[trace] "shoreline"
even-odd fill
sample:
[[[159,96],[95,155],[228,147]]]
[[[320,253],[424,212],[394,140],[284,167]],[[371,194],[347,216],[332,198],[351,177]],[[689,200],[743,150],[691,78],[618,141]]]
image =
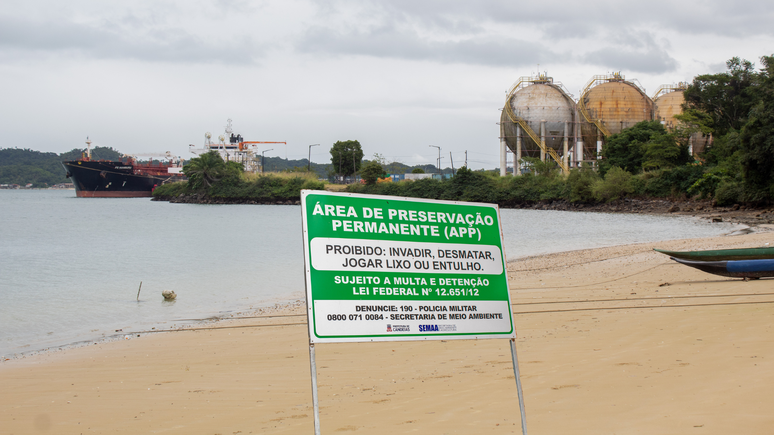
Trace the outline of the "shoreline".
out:
[[[303,292],[293,292],[296,293],[280,298],[272,298],[256,303],[252,303],[248,306],[235,308],[233,310],[225,311],[197,318],[172,319],[161,321],[150,329],[144,329],[107,331],[101,335],[60,344],[46,345],[39,348],[14,352],[9,352],[0,356],[0,362],[28,357],[49,352],[58,352],[68,349],[85,347],[99,343],[123,340],[136,339],[138,335],[145,335],[171,331],[196,329],[200,325],[204,325],[210,322],[228,321],[241,315],[259,314],[265,310],[294,305],[300,303],[304,303]],[[533,258],[542,258],[556,254],[625,246],[624,244],[610,245],[566,251],[560,251],[520,257],[505,257],[508,265]],[[736,230],[726,234],[745,233],[750,230],[760,232],[774,231],[774,225],[767,225],[763,224]],[[159,326],[171,322],[169,329]]]
[[[296,295],[290,295],[286,298],[271,298],[256,304],[198,318],[178,319],[171,319],[160,323],[173,323],[169,329],[157,329],[158,326],[151,329],[141,329],[129,331],[120,330],[96,337],[84,339],[58,345],[48,345],[41,348],[18,352],[13,352],[0,356],[0,362],[22,359],[41,354],[91,346],[96,344],[135,339],[140,335],[155,334],[162,332],[170,332],[182,330],[194,330],[211,322],[222,322],[263,313],[269,310],[275,311],[305,303],[302,292],[294,292]],[[506,263],[510,268],[512,264],[531,260],[549,258],[555,255],[567,254],[626,246],[635,246],[647,244],[662,243],[660,242],[644,242],[632,244],[620,244],[565,251],[560,251],[520,257],[506,257]],[[762,224],[754,224],[745,228],[738,229],[718,237],[741,235],[749,232],[758,233],[774,232],[774,225]],[[692,239],[671,239],[666,242]],[[661,213],[648,213],[665,216],[670,214]],[[698,216],[690,216],[696,219],[705,219]]]
[[[651,250],[655,247],[678,250],[757,246],[774,242],[771,232],[756,232],[745,235],[677,240],[555,253],[508,262],[508,274],[518,333],[517,345],[529,430],[539,433],[737,433],[766,434],[774,421],[770,412],[774,399],[769,392],[774,383],[774,330],[769,324],[774,308],[773,279],[747,281],[719,277],[684,267]],[[0,378],[10,393],[0,399],[0,423],[10,434],[46,430],[79,433],[290,433],[311,432],[313,425],[305,305],[302,300],[296,306],[270,313],[272,317],[229,319],[214,322],[216,327],[174,331],[38,355],[0,363]],[[329,344],[317,348],[322,428],[324,432],[393,433],[521,433],[508,340],[452,340],[427,342]]]
[[[620,213],[641,214],[671,216],[689,216],[708,220],[712,222],[726,222],[742,224],[753,226],[757,225],[774,224],[774,206],[756,207],[735,205],[731,206],[715,206],[708,200],[635,199],[631,198],[625,198],[606,203],[593,204],[583,203],[574,203],[564,200],[512,203],[499,203],[498,206],[503,209],[546,210],[580,212]],[[300,199],[261,199],[239,198],[220,198],[212,197],[202,194],[186,194],[175,197],[165,196],[155,196],[150,200],[177,203],[211,205],[300,205]]]
[[[647,199],[631,198],[625,198],[606,203],[591,204],[585,203],[574,203],[564,200],[498,204],[500,208],[509,209],[572,211],[610,213],[627,213],[638,214],[690,216],[717,222],[739,223],[754,226],[764,224],[774,224],[774,206],[757,207],[737,204],[730,206],[714,206],[711,200],[694,200],[688,199],[676,200],[660,198]],[[195,204],[222,205],[300,205],[300,199],[241,199],[215,198],[202,194],[187,194],[176,197],[170,196],[154,196],[149,200],[162,202]],[[50,187],[49,188],[9,189],[4,190],[75,190],[71,188],[59,189]]]
[[[153,327],[149,329],[128,331],[117,330],[113,333],[95,338],[80,340],[60,345],[52,345],[37,349],[21,352],[16,352],[6,355],[0,355],[0,365],[5,362],[54,353],[124,340],[130,340],[153,334],[209,329],[207,325],[232,321],[270,314],[267,313],[283,312],[305,304],[305,300],[295,297],[285,298],[276,298],[266,301],[269,305],[261,307],[235,310],[226,314],[209,316],[200,318],[180,319],[162,322],[166,323],[170,322],[179,323],[167,329]]]

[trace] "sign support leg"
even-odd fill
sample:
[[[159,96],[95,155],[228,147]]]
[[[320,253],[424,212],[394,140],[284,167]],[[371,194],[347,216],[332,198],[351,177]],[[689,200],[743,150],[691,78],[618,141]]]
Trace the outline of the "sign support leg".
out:
[[[315,354],[315,347],[313,343],[310,343],[309,347],[310,351],[311,378],[312,382],[312,390],[314,413],[314,423],[315,435],[320,435],[319,403],[318,400],[317,377],[317,372]]]
[[[522,430],[523,435],[527,435],[526,419],[526,415],[523,395],[517,356],[515,340],[513,338],[509,340],[510,342],[510,346],[512,355],[513,367],[517,387],[520,410],[521,414]]]

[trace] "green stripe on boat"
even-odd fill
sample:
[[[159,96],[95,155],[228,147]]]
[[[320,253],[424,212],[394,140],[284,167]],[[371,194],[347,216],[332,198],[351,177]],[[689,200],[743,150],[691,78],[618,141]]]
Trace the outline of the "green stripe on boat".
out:
[[[769,259],[774,259],[774,247],[761,247],[757,248],[724,249],[716,250],[686,251],[672,251],[657,249],[653,250],[672,257],[688,260],[707,261],[725,261],[746,260]]]

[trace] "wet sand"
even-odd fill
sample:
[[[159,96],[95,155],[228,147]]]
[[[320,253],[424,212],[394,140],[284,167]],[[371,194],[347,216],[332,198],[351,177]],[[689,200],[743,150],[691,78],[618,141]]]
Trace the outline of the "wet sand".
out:
[[[774,232],[725,237],[663,242],[553,254],[510,262],[508,269],[518,335],[517,345],[530,434],[539,434],[769,434],[774,424],[774,278],[748,281],[718,277],[688,268],[652,251],[652,247],[679,250],[760,246],[774,241]],[[5,361],[0,366],[0,427],[3,434],[55,433],[280,434],[314,433],[307,332],[303,307],[295,306],[257,318],[218,322],[207,329],[161,333]],[[316,349],[322,433],[521,434],[518,399],[507,340],[449,341],[318,345]]]

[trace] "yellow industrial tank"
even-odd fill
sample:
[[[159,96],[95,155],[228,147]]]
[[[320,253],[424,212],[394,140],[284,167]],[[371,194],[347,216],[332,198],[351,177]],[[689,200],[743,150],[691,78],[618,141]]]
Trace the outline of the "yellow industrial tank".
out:
[[[575,103],[561,85],[553,82],[553,78],[541,75],[537,77],[522,77],[510,91],[501,115],[501,134],[510,150],[514,152],[517,150],[517,133],[521,133],[522,156],[540,157],[540,148],[530,133],[538,140],[545,139],[545,145],[561,154],[566,132],[571,137],[574,119]],[[517,128],[519,119],[529,127],[531,133],[522,128]]]
[[[604,76],[594,76],[586,86],[579,100],[578,105],[582,120],[581,130],[584,144],[584,160],[593,159],[599,149],[597,141],[604,142],[604,137],[621,132],[623,129],[631,127],[640,122],[653,120],[654,112],[654,103],[639,86],[630,81],[626,81],[620,73]]]
[[[681,83],[669,85],[662,85],[655,94],[653,98],[655,110],[655,120],[660,121],[663,126],[668,130],[673,131],[678,125],[678,121],[673,117],[682,113],[682,106],[684,102],[684,92],[689,85],[682,81]],[[704,151],[711,138],[710,136],[697,132],[691,135],[689,139],[689,144],[692,154],[696,156]]]
[[[668,130],[672,130],[676,127],[677,123],[674,116],[682,113],[682,105],[684,102],[684,92],[685,88],[678,85],[673,86],[662,86],[653,98],[655,110],[655,120],[660,121]]]

